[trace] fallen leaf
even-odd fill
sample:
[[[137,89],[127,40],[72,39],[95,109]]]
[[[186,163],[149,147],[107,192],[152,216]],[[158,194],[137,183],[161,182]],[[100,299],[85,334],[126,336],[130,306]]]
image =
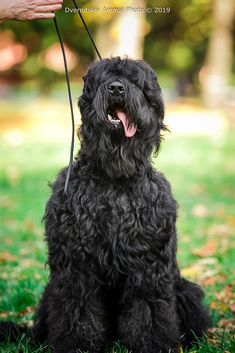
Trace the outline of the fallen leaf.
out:
[[[17,185],[19,181],[21,176],[18,168],[11,166],[13,167],[8,168],[6,172],[10,183],[12,186],[16,186]]]
[[[210,329],[207,331],[207,342],[215,346],[216,346],[220,345],[221,341],[221,337],[223,337],[224,333],[224,328],[221,328],[216,327],[212,328],[208,328]]]
[[[17,313],[16,314],[17,318],[18,317],[24,316],[33,312],[34,312],[35,308],[31,306],[26,307],[24,310],[23,310]]]
[[[232,303],[232,305],[231,303],[229,307],[232,312],[235,313],[235,303]]]
[[[225,303],[218,301],[212,301],[209,305],[211,309],[214,309],[218,311],[219,312],[224,313],[227,309],[227,305]]]
[[[33,232],[35,226],[33,222],[31,221],[33,220],[27,219],[24,221],[24,224],[26,231],[31,232]]]
[[[26,247],[28,248],[22,248],[19,250],[19,254],[23,256],[27,255],[32,253],[32,251],[31,247]]]
[[[204,286],[208,286],[213,285],[216,283],[218,283],[218,280],[216,276],[212,276],[214,277],[209,277],[202,279],[200,283]]]
[[[27,258],[26,259],[20,260],[20,266],[23,268],[40,268],[42,267],[41,263],[33,259]]]
[[[205,192],[205,187],[203,185],[199,184],[193,184],[190,189],[189,192],[190,195],[195,196],[196,196]]]
[[[222,237],[231,236],[233,233],[233,231],[231,227],[227,224],[216,224],[212,226],[208,229],[208,235],[211,237]]]
[[[211,328],[209,328],[207,332],[207,336],[210,338],[214,337],[216,335],[223,335],[224,331],[224,329],[223,328],[213,327]]]
[[[40,279],[41,281],[42,277],[40,274],[36,273],[34,275],[33,273],[33,278],[40,280],[38,279]]]
[[[0,275],[1,280],[2,279],[6,279],[5,280],[9,278],[9,273],[4,272],[2,271]]]
[[[6,252],[2,252],[0,255],[0,263],[4,263],[9,261],[10,262],[16,261],[17,257],[16,259],[16,256],[15,256],[10,253],[5,251]]]
[[[210,213],[208,209],[205,205],[201,204],[198,204],[193,207],[192,212],[193,216],[201,218],[207,217],[209,214]]]
[[[222,327],[227,329],[230,330],[235,330],[235,319],[221,319],[218,323],[218,327]]]
[[[203,258],[198,260],[197,263],[201,265],[207,265],[205,266],[212,265],[214,266],[218,264],[218,259],[215,257],[209,257],[207,258]]]
[[[13,230],[17,230],[20,229],[20,222],[16,220],[11,218],[7,218],[5,221],[5,223],[7,226],[8,227]]]
[[[218,260],[215,258],[205,258],[199,260],[190,266],[181,270],[182,275],[186,277],[188,277],[193,280],[196,280],[201,283],[207,279],[214,277],[215,277],[214,282],[216,282],[222,279],[222,275],[219,274],[218,269]],[[208,266],[212,266],[211,268]]]
[[[230,302],[232,301],[231,300],[235,299],[235,293],[234,293],[232,285],[227,285],[219,292],[215,292],[215,295],[217,299],[225,303],[230,304],[234,304]]]
[[[8,312],[4,311],[5,312],[1,312],[0,315],[1,318],[7,318],[9,314]]]
[[[232,308],[234,308],[235,294],[233,291],[233,289],[232,285],[227,285],[219,292],[215,292],[214,295],[218,299],[210,303],[210,307],[222,313],[229,310],[231,305],[232,305]]]
[[[227,221],[229,225],[234,226],[235,226],[235,215],[233,216],[231,216],[227,217]]]
[[[7,311],[4,311],[0,313],[0,317],[5,319],[6,318],[13,315],[13,312],[11,311],[5,312]]]
[[[194,279],[198,277],[202,271],[202,266],[196,265],[198,264],[194,264],[190,266],[181,270],[181,274],[186,277],[188,277],[192,279]]]
[[[220,206],[219,204],[216,208],[215,213],[216,218],[223,218],[226,214],[226,209],[224,205],[222,203]]]
[[[6,208],[8,209],[13,207],[14,203],[12,199],[13,198],[11,198],[8,196],[1,196],[0,199],[0,207],[2,208]]]
[[[218,246],[218,242],[213,239],[209,239],[207,243],[201,248],[195,249],[192,253],[197,256],[202,257],[206,257],[215,255],[216,251],[217,253]]]

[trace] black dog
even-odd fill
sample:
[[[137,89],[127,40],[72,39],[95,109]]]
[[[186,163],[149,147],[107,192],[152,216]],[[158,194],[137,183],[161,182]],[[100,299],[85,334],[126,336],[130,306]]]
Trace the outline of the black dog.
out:
[[[67,170],[61,172],[52,187],[52,195],[47,204],[45,215],[46,238],[49,250],[50,280],[42,297],[36,317],[33,332],[34,336],[41,341],[47,341],[52,345],[54,353],[76,353],[81,352],[102,353],[109,342],[117,339],[133,353],[179,352],[180,343],[189,347],[195,335],[200,337],[207,329],[210,323],[209,315],[202,305],[202,291],[198,286],[182,278],[176,263],[176,228],[177,206],[171,192],[170,186],[162,174],[153,169],[150,159],[153,149],[158,150],[161,142],[161,130],[167,130],[163,122],[164,108],[160,88],[153,70],[145,62],[126,59],[115,58],[103,60],[91,65],[84,79],[84,89],[79,101],[82,118],[82,126],[79,132],[81,148],[72,168],[67,197],[63,192]],[[12,324],[5,324],[5,331],[10,328],[17,333],[21,330]]]

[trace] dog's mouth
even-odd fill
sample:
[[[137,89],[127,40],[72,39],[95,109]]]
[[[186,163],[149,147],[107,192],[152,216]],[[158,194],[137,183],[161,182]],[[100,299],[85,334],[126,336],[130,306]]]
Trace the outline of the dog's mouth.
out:
[[[130,138],[134,136],[136,132],[137,129],[135,125],[129,121],[127,114],[124,111],[117,107],[118,108],[113,109],[108,111],[108,115],[107,116],[109,121],[113,126],[117,127],[121,125],[122,124],[124,129],[125,135],[126,137]]]

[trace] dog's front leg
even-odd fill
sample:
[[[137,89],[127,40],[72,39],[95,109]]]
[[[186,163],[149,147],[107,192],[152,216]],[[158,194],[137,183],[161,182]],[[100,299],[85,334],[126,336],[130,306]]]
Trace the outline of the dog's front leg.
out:
[[[148,269],[147,272],[137,272],[128,277],[121,304],[121,313],[118,320],[118,324],[119,338],[122,344],[128,348],[133,353],[179,353],[179,322],[176,310],[176,305],[173,287],[173,284],[170,279],[170,274],[166,272],[165,265],[161,267],[161,272],[155,272],[158,265]]]
[[[84,251],[84,246],[86,234],[90,232],[84,226],[85,232],[82,236],[75,213],[71,209],[68,199],[63,192],[65,173],[56,182],[53,193],[46,207],[45,218],[46,239],[48,244],[48,262],[50,270],[50,278],[47,295],[47,318],[46,322],[47,326],[49,344],[53,346],[53,353],[78,353],[82,352],[95,353],[102,353],[107,341],[108,323],[106,318],[106,314],[103,291],[101,285],[93,271],[94,265],[94,259]]]
[[[102,353],[107,342],[107,331],[108,326],[106,320],[106,314],[104,309],[104,305],[102,301],[103,296],[100,287],[94,280],[90,273],[81,272],[72,275],[71,271],[62,279],[60,274],[52,275],[49,288],[48,325],[48,339],[53,348],[53,353],[98,353]]]

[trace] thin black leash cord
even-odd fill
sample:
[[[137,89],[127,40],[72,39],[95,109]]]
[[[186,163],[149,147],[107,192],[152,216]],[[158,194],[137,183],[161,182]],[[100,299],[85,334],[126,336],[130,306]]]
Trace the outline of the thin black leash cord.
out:
[[[72,133],[70,151],[70,156],[69,165],[67,173],[66,178],[64,189],[64,193],[67,195],[68,184],[69,182],[72,165],[73,161],[74,147],[75,124],[73,107],[71,91],[69,75],[67,61],[64,47],[61,36],[60,34],[56,17],[53,18],[55,27],[60,44],[63,57],[65,72],[67,85],[69,101],[71,114],[72,126]]]
[[[87,25],[82,15],[81,10],[78,6],[75,0],[72,0],[74,4],[74,5],[78,11],[78,13],[88,34],[92,43],[93,46],[100,60],[102,60],[102,58],[96,45],[91,34]]]
[[[67,191],[73,162],[74,146],[75,124],[72,99],[70,81],[67,62],[65,51],[62,39],[59,30],[58,24],[55,16],[54,18],[53,18],[56,31],[60,43],[64,64],[65,72],[67,85],[69,101],[71,114],[72,126],[72,133],[70,151],[70,156],[69,165],[67,173],[66,178],[64,189],[64,192],[67,196]],[[79,15],[88,34],[96,52],[100,60],[102,59],[102,58],[94,41],[87,25],[75,0],[73,0],[74,5],[78,10]]]

